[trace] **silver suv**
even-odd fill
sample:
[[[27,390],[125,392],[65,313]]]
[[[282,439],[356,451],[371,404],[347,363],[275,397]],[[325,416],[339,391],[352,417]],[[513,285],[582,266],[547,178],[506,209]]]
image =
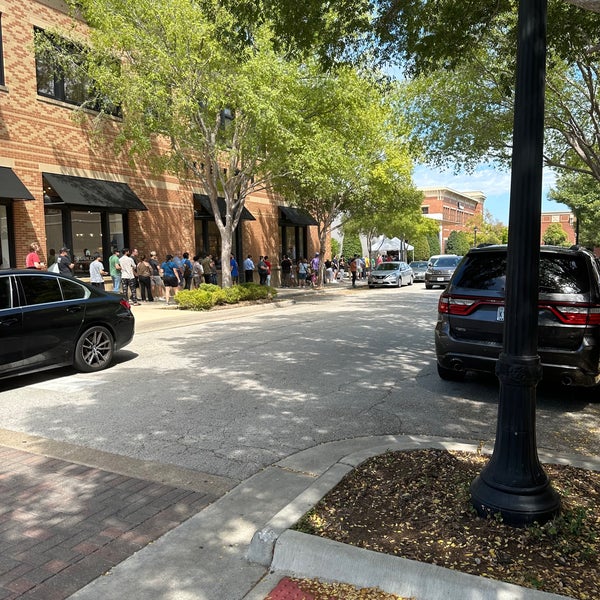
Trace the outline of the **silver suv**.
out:
[[[545,380],[558,380],[564,385],[595,386],[600,380],[600,274],[597,261],[593,254],[579,246],[570,248],[541,246],[540,253],[538,348]],[[438,369],[441,378],[449,380],[462,380],[467,371],[493,372],[503,344],[505,273],[507,251],[506,246],[490,246],[470,250],[457,268],[449,284],[440,297],[438,305],[438,319],[435,331],[435,341]]]

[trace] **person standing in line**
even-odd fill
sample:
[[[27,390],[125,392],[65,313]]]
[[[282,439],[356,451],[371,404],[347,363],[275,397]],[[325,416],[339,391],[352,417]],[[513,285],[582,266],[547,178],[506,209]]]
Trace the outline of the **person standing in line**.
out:
[[[193,265],[189,258],[189,253],[185,251],[182,255],[183,286],[185,290],[190,290],[191,288],[193,276]]]
[[[298,275],[299,285],[302,289],[306,287],[306,283],[309,266],[306,258],[302,258],[298,263]]]
[[[131,302],[135,307],[140,305],[137,298],[136,287],[136,267],[135,262],[131,256],[129,248],[124,248],[122,251],[122,255],[119,260],[119,263],[121,267],[121,280],[122,294],[126,300],[129,300],[129,290],[131,290]]]
[[[255,266],[251,255],[248,255],[246,259],[244,260],[243,265],[245,276],[245,283],[253,283],[253,277]]]
[[[291,287],[292,262],[287,255],[284,255],[281,263],[281,267],[282,281],[281,283],[282,287]]]
[[[193,257],[192,270],[192,278],[193,288],[198,289],[203,281],[203,276],[204,272],[203,267],[200,261],[200,257],[197,255]]]
[[[207,285],[211,283],[211,270],[212,254],[205,254],[201,262],[203,270],[204,281]]]
[[[352,287],[356,287],[356,282],[358,274],[358,271],[360,267],[360,260],[357,255],[354,255],[354,256],[350,263],[350,268],[352,280]]]
[[[342,283],[345,279],[346,263],[344,255],[341,255],[338,264],[339,278]]]
[[[121,283],[121,268],[119,260],[119,251],[115,248],[112,254],[109,259],[109,273],[111,277],[112,281],[113,288],[113,292],[120,293]]]
[[[137,265],[137,273],[142,301],[153,302],[152,285],[152,266],[143,253]]]
[[[266,285],[269,286],[271,285],[271,266],[272,266],[267,255],[264,256],[264,261],[267,267]]]
[[[258,264],[257,268],[259,276],[259,284],[263,286],[266,285],[268,268],[264,259],[264,256],[260,255]]]
[[[230,268],[231,272],[232,284],[237,285],[239,282],[239,267],[237,261],[232,253],[230,256]]]
[[[162,279],[160,276],[160,264],[158,260],[156,251],[150,251],[150,258],[148,262],[150,263],[152,270],[151,280],[152,284],[152,297],[161,300],[164,296],[164,287]]]
[[[165,287],[165,300],[167,307],[170,302],[171,290],[173,290],[173,297],[177,294],[180,282],[179,272],[177,268],[176,264],[173,260],[173,255],[167,254],[164,261],[161,266],[162,275]]]
[[[40,247],[37,242],[30,243],[30,251],[26,257],[26,269],[34,269],[41,270],[46,266],[41,260],[39,256]]]
[[[104,270],[104,266],[102,262],[102,258],[100,254],[96,253],[89,267],[90,273],[90,282],[93,287],[96,287],[102,290],[105,290],[104,276],[109,274]]]
[[[61,248],[56,261],[58,265],[59,273],[64,276],[69,277],[73,277],[73,270],[75,266],[69,254],[70,250],[65,247]]]
[[[210,268],[210,283],[214,285],[218,285],[218,271],[217,262],[214,256],[211,255]]]

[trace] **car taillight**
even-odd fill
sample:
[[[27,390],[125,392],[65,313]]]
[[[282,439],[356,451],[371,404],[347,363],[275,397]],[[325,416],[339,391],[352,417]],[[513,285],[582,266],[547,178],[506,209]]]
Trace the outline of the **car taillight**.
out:
[[[442,294],[439,299],[438,306],[438,312],[447,314],[462,315],[469,315],[480,303],[480,299],[453,297],[455,296],[446,295]]]
[[[131,306],[129,302],[127,300],[123,299],[120,300],[120,305],[121,305],[128,310],[130,310]]]
[[[566,304],[545,304],[540,304],[540,308],[546,309],[553,313],[562,323],[580,325],[600,325],[600,306],[580,303]]]

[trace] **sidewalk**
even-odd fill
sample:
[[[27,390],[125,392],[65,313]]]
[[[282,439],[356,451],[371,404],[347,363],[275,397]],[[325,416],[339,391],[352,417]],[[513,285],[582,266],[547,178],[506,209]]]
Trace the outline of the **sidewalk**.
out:
[[[412,436],[382,436],[332,442],[297,453],[265,469],[237,486],[218,500],[111,570],[109,576],[99,578],[72,596],[72,600],[120,599],[138,600],[264,600],[273,591],[272,600],[294,598],[285,587],[277,588],[287,575],[338,581],[364,587],[379,587],[389,592],[424,600],[554,600],[562,597],[428,565],[359,549],[289,530],[299,516],[311,507],[349,471],[368,457],[390,450],[437,447],[447,449],[475,451],[478,444]],[[568,457],[570,464],[600,469],[600,461]],[[541,455],[542,460],[557,460],[557,456]]]

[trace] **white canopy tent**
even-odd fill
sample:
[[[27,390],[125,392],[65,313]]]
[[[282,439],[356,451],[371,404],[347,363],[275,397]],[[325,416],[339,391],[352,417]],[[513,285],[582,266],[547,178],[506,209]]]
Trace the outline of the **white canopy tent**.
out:
[[[371,247],[372,251],[377,253],[384,252],[386,253],[391,252],[398,253],[399,256],[405,256],[408,261],[408,251],[414,251],[414,247],[406,242],[403,245],[403,241],[396,237],[390,239],[384,236],[380,236],[373,239]]]

